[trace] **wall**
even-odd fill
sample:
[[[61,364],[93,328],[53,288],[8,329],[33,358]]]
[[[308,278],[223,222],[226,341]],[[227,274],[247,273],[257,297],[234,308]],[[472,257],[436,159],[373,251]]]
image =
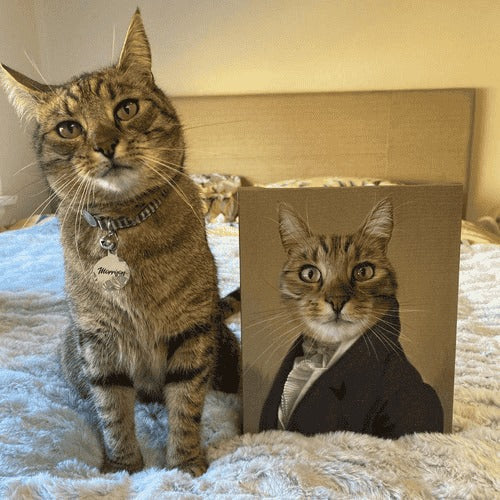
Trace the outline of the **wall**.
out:
[[[30,144],[30,127],[20,123],[17,116],[0,87],[0,195],[18,195],[18,205],[6,207],[4,211],[0,206],[0,226],[8,224],[21,217],[27,217],[38,207],[46,197],[45,182],[41,177],[34,163],[34,157]],[[36,65],[40,65],[39,54],[39,45],[33,7],[33,0],[20,0],[15,2],[8,0],[0,0],[0,61],[12,65],[17,69],[28,74],[34,74],[34,70],[25,53],[31,58]]]
[[[471,87],[479,88],[478,111],[468,216],[473,219],[500,204],[500,149],[497,139],[500,135],[500,4],[497,0],[451,0],[444,2],[429,0],[352,0],[348,1],[260,0],[247,1],[181,0],[86,0],[46,0],[34,2],[43,74],[51,81],[62,81],[79,72],[107,64],[118,54],[131,14],[139,3],[153,50],[153,64],[158,83],[171,95],[181,95],[426,88]],[[2,46],[0,57],[22,69],[13,53],[4,55]],[[2,15],[0,24],[11,24],[11,20]],[[7,36],[0,25],[2,40]],[[29,74],[36,78],[36,73],[30,69]]]

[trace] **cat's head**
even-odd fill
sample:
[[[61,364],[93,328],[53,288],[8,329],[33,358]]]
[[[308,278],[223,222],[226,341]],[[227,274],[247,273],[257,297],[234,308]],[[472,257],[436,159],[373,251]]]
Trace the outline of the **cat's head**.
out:
[[[382,319],[393,303],[397,287],[395,272],[387,257],[387,246],[392,235],[393,223],[392,204],[387,198],[375,205],[360,228],[355,233],[344,235],[314,235],[309,227],[291,206],[283,203],[279,205],[279,230],[282,243],[288,257],[283,267],[280,280],[281,295],[293,315],[300,320],[304,328],[304,334],[323,342],[334,343],[355,339]]]
[[[35,120],[34,142],[38,160],[52,188],[60,198],[92,199],[95,204],[129,200],[147,191],[167,185],[182,168],[184,145],[181,127],[172,104],[155,84],[151,69],[151,53],[139,10],[133,15],[117,65],[79,76],[62,85],[41,84],[4,65],[0,65],[0,81],[5,88],[18,114]]]

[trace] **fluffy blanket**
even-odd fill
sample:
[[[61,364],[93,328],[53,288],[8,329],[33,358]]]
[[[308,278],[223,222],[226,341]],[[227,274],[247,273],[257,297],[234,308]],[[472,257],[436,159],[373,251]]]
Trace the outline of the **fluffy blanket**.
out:
[[[62,377],[57,363],[57,351],[61,334],[68,322],[63,291],[63,266],[56,219],[25,230],[0,233],[0,498],[148,498],[251,497],[314,498],[498,498],[500,488],[497,455],[499,447],[499,391],[498,362],[500,319],[500,247],[492,245],[462,245],[454,418],[453,435],[413,435],[391,441],[345,432],[307,437],[287,432],[274,431],[251,435],[238,435],[240,404],[236,397],[214,392],[209,394],[203,417],[203,438],[211,466],[204,476],[194,479],[183,472],[163,469],[167,415],[160,405],[136,405],[137,430],[146,464],[144,471],[131,475],[125,472],[102,475],[98,469],[102,454],[89,405],[77,400]],[[224,230],[212,227],[209,239],[219,264],[222,292],[230,291],[238,282],[238,230],[227,225]]]

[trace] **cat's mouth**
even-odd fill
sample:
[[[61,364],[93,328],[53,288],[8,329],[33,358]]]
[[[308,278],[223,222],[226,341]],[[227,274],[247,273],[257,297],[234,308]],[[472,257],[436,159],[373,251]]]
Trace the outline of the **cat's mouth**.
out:
[[[130,166],[125,164],[119,163],[115,161],[110,161],[109,163],[104,170],[100,175],[101,178],[104,178],[121,174],[124,171],[128,170],[132,170],[133,167]]]
[[[108,163],[100,165],[100,171],[96,173],[95,178],[96,183],[98,186],[106,191],[117,193],[122,193],[135,187],[138,185],[138,171],[132,166],[111,160]]]
[[[334,325],[345,325],[354,323],[354,321],[345,318],[340,315],[336,315],[331,317],[329,317],[325,322],[324,320],[323,324]]]

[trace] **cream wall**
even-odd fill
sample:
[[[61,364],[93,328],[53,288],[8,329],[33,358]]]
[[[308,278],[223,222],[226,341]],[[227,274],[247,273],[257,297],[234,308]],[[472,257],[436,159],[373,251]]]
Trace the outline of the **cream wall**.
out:
[[[500,149],[497,139],[500,134],[500,0],[377,0],[324,1],[298,0],[211,0],[105,0],[37,0],[33,5],[40,50],[42,71],[49,81],[62,81],[79,72],[107,64],[118,54],[131,14],[139,3],[152,46],[154,69],[158,83],[169,93],[175,95],[362,90],[458,87],[479,87],[475,148],[473,152],[472,195],[469,200],[469,219],[484,214],[500,204]],[[25,71],[24,60],[11,51],[5,54],[2,42],[0,58]],[[2,27],[12,23],[2,12],[0,23],[2,41],[7,37]],[[14,36],[9,41],[10,47],[19,38]],[[12,3],[2,0],[2,7]],[[3,111],[5,98],[0,97]],[[113,51],[113,30],[116,41]],[[29,75],[38,77],[31,69]],[[29,6],[30,2],[17,2]]]
[[[34,163],[34,155],[31,149],[30,129],[26,124],[21,125],[13,109],[8,102],[0,86],[0,195],[18,195],[18,202],[16,206],[7,206],[4,211],[0,206],[0,226],[8,224],[21,217],[30,215],[33,211],[47,196],[44,190],[46,185]],[[0,0],[0,61],[13,65],[22,72],[32,74],[33,69],[24,52],[39,66],[39,56],[39,45],[34,14],[33,0],[22,0],[16,1]]]

